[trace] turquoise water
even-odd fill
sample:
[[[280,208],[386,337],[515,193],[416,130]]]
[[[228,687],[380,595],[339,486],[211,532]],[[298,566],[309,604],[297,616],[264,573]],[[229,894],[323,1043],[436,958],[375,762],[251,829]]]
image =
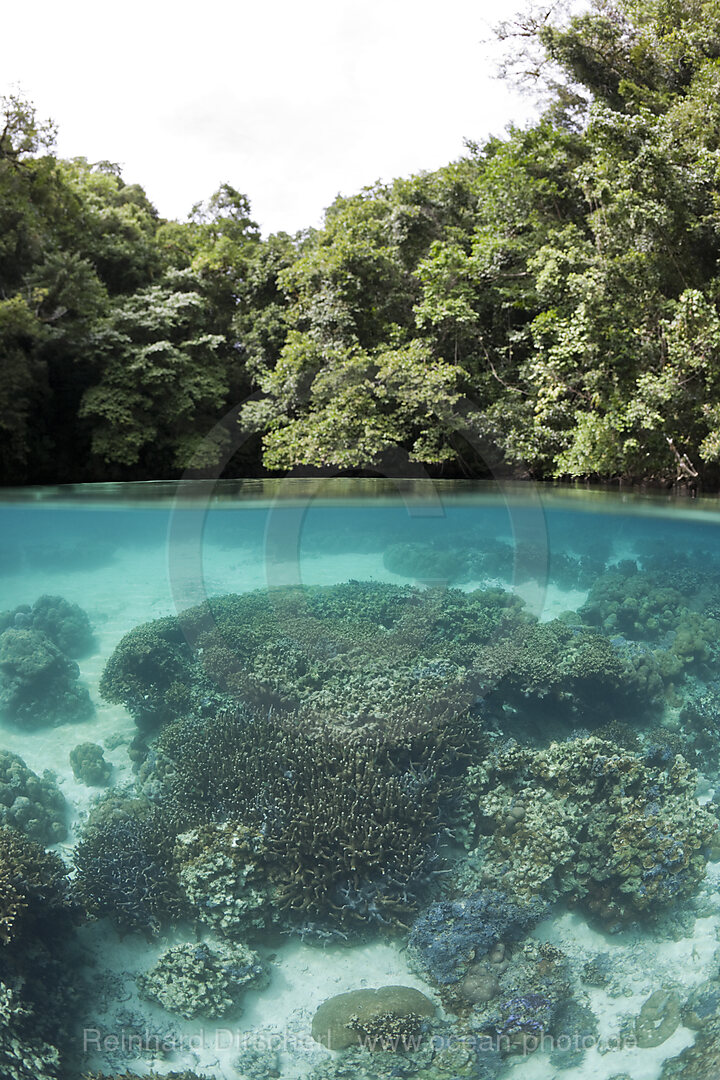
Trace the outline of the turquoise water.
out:
[[[557,492],[527,485],[500,490],[459,484],[298,481],[263,485],[143,485],[9,494],[2,506],[0,678],[0,1078],[148,1075],[262,1077],[584,1078],[706,1076],[720,1048],[720,880],[716,817],[720,794],[720,517],[712,503]]]

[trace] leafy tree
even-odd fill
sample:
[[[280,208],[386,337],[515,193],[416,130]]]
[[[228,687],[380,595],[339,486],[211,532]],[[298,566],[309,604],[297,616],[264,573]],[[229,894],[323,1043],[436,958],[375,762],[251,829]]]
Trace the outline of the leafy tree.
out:
[[[455,413],[462,373],[456,366],[433,360],[420,340],[396,350],[379,350],[373,357],[357,346],[333,350],[332,357],[308,335],[293,331],[276,367],[262,382],[267,399],[250,403],[244,408],[243,422],[269,431],[264,440],[266,465],[271,468],[285,470],[300,466],[366,469],[381,465],[387,454],[400,446],[408,447],[410,460],[441,463],[454,457],[452,441],[457,426]]]
[[[213,426],[228,392],[226,363],[222,352],[223,338],[208,327],[208,310],[199,283],[190,271],[170,271],[162,281],[115,303],[98,337],[96,359],[101,374],[98,382],[85,391],[78,415],[90,421],[92,453],[113,466],[140,466],[143,475],[152,475],[163,469],[184,469],[192,463],[214,464],[201,458],[204,437]]]

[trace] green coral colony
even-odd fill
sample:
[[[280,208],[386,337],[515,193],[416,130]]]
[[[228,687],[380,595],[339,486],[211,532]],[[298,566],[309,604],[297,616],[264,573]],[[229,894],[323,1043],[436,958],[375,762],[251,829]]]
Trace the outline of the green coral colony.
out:
[[[715,801],[697,799],[700,769],[711,790],[720,768],[720,567],[712,557],[690,560],[649,549],[631,559],[610,562],[606,551],[553,555],[549,576],[582,602],[549,621],[539,622],[506,584],[536,557],[494,539],[481,545],[459,533],[452,544],[394,541],[385,548],[385,568],[415,584],[356,582],[219,596],[197,607],[138,625],[118,641],[98,684],[103,702],[126,709],[138,727],[130,748],[134,780],[119,785],[101,746],[80,735],[69,757],[76,783],[89,789],[90,808],[71,847],[66,841],[67,805],[51,773],[39,777],[16,752],[0,751],[0,1076],[9,1080],[111,1080],[110,1074],[84,1071],[68,1019],[87,1010],[88,985],[80,976],[83,934],[97,919],[108,919],[123,940],[142,939],[155,959],[134,977],[136,999],[173,1018],[235,1018],[268,987],[274,949],[292,938],[319,947],[394,941],[427,991],[395,984],[328,996],[311,1021],[316,1044],[335,1051],[312,1059],[312,1080],[417,1076],[429,1080],[496,1077],[547,1035],[598,1031],[589,990],[612,984],[612,936],[642,925],[660,937],[676,937],[719,850]],[[8,730],[34,730],[87,720],[94,709],[75,660],[96,648],[88,618],[74,603],[47,595],[0,616],[0,703]],[[636,1013],[633,1028],[639,1048],[659,1046],[684,1024],[697,1038],[664,1064],[663,1077],[705,1077],[720,1057],[720,969],[690,994],[660,986]],[[565,911],[584,918],[609,944],[583,964],[536,930],[541,921]],[[279,1076],[276,1056],[238,1057],[236,1076]],[[559,1056],[557,1068],[577,1066],[580,1059]]]

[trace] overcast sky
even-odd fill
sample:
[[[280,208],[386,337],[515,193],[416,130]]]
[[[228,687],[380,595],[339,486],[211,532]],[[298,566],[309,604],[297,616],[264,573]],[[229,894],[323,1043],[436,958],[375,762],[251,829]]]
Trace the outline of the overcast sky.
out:
[[[463,137],[480,140],[491,133],[501,134],[509,121],[523,122],[532,114],[533,102],[496,79],[489,27],[522,7],[522,0],[324,0],[259,2],[126,0],[114,6],[95,0],[36,0],[31,4],[3,5],[0,93],[18,88],[59,126],[59,154],[119,162],[126,182],[140,182],[163,216],[185,218],[193,203],[206,198],[225,180],[247,195],[264,233],[321,224],[322,212],[338,193],[350,194],[371,183],[442,165],[463,153]]]

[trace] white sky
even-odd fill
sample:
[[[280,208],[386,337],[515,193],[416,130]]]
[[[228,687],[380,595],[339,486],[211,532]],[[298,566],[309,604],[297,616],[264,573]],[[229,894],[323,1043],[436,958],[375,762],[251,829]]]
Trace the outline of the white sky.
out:
[[[38,0],[25,4],[3,4],[0,94],[18,88],[59,126],[58,153],[120,163],[126,182],[140,182],[163,216],[185,218],[193,203],[207,198],[225,180],[247,195],[264,233],[320,225],[324,209],[338,193],[352,194],[367,184],[446,164],[463,153],[463,136],[479,141],[533,115],[533,102],[496,79],[489,27],[522,7],[522,0],[325,0],[259,2],[126,0],[113,6],[99,0]]]

